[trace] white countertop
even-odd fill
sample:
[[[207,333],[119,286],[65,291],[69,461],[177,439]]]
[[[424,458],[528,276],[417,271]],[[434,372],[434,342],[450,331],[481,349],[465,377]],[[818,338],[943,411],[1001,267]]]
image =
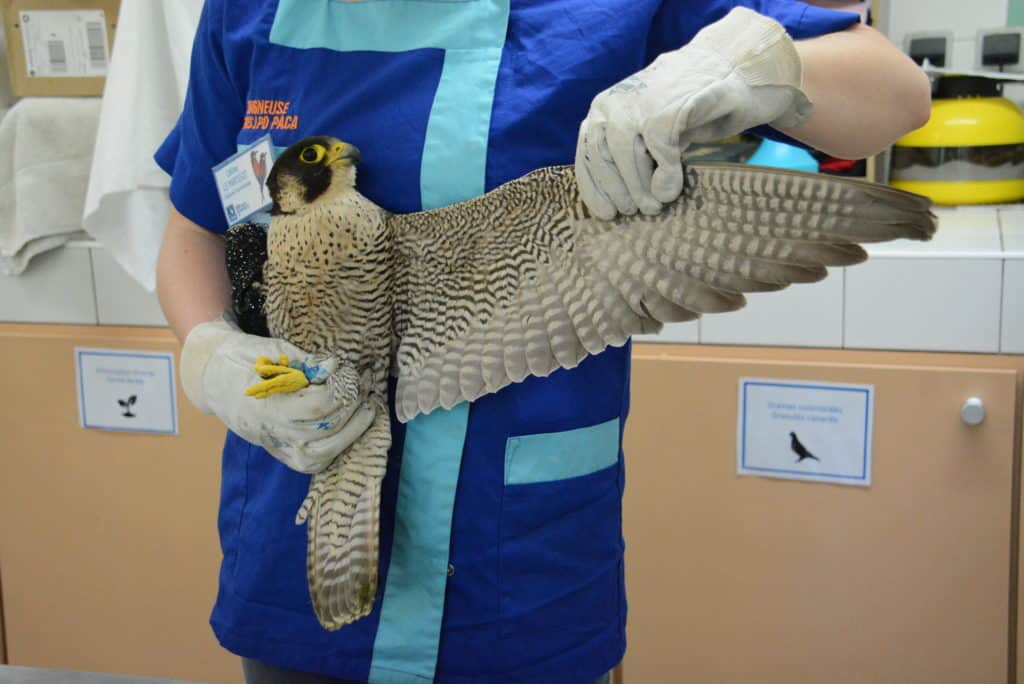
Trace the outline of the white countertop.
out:
[[[867,246],[867,251],[872,258],[938,258],[949,259],[970,258],[1024,259],[1024,204],[998,205],[947,207],[936,207],[934,212],[938,218],[938,230],[930,242],[918,242],[902,240]]]

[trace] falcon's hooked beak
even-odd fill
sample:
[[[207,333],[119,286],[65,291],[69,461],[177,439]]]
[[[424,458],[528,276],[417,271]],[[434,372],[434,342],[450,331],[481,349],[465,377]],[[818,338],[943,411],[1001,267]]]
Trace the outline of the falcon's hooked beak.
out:
[[[361,161],[361,155],[359,149],[353,145],[339,141],[326,153],[325,165],[329,166],[337,163],[350,166]]]

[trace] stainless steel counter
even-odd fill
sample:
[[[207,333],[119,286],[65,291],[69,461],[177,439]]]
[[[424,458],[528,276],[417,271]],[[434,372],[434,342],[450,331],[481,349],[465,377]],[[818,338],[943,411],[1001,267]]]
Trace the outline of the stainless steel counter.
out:
[[[160,679],[63,670],[57,670],[7,666],[0,665],[0,684],[198,684],[194,682],[187,682],[183,680]]]

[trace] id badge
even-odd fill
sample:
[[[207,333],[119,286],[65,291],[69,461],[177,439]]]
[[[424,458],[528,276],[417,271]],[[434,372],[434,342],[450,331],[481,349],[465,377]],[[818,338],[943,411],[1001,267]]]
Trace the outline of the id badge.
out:
[[[212,168],[223,210],[229,226],[244,222],[259,213],[269,210],[272,206],[272,200],[266,185],[267,176],[274,161],[274,152],[271,138],[269,133]]]

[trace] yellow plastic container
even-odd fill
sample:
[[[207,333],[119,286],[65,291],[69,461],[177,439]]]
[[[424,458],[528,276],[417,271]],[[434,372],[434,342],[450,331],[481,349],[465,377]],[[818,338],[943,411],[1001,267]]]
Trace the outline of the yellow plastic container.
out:
[[[893,187],[931,198],[938,205],[961,205],[1011,203],[1024,199],[1024,179],[998,181],[924,181],[894,180],[890,183]]]
[[[938,97],[933,100],[931,118],[925,126],[908,134],[896,142],[893,149],[890,183],[895,187],[930,197],[935,203],[943,205],[1000,203],[1024,200],[1024,114],[1016,104],[1005,98],[992,95],[996,85],[977,84],[977,79],[970,79],[973,83],[960,83],[952,91],[956,97]],[[982,96],[970,94],[979,91],[986,94]]]

